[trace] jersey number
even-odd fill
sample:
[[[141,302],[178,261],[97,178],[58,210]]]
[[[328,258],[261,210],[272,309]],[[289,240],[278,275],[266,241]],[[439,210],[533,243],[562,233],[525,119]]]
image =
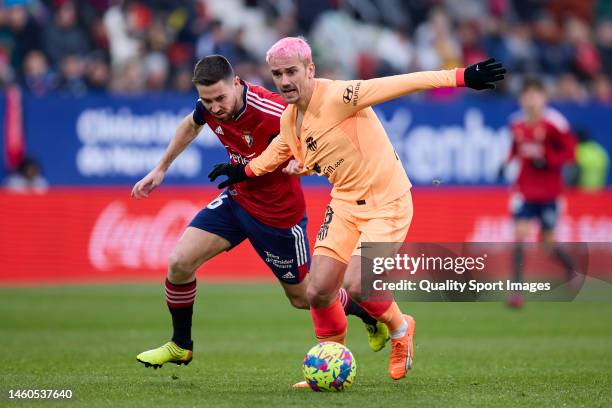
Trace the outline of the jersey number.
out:
[[[228,196],[225,194],[221,194],[207,205],[207,208],[210,209],[215,209],[221,205],[223,204],[223,199],[227,198]]]

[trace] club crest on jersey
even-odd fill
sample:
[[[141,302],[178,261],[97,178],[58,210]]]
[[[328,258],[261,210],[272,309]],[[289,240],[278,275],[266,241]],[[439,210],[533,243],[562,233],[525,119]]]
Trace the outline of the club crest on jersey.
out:
[[[243,134],[243,138],[246,143],[247,143],[248,147],[251,147],[253,143],[253,139],[249,131],[244,131]]]
[[[312,151],[312,152],[316,151],[317,147],[317,143],[312,136],[308,136],[305,140],[308,150]]]

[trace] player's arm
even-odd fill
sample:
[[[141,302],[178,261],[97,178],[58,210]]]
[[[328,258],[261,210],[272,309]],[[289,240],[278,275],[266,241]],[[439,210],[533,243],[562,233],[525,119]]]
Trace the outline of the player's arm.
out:
[[[157,165],[142,179],[134,185],[131,195],[138,199],[145,197],[154,189],[161,184],[167,171],[172,163],[197,136],[203,126],[194,121],[194,114],[189,114],[181,121],[163,156]]]
[[[246,180],[247,178],[259,176],[273,171],[286,161],[293,155],[281,132],[278,136],[275,137],[264,151],[257,157],[250,161],[247,165],[223,163],[215,165],[213,169],[208,176],[211,182],[220,176],[227,176],[227,179],[219,184],[218,188],[224,188],[230,185]]]
[[[560,130],[554,133],[552,140],[551,147],[546,149],[545,154],[545,159],[547,164],[552,167],[560,167],[569,162],[573,162],[575,158],[576,139],[569,130],[565,131]]]
[[[246,167],[246,174],[250,177],[259,176],[274,171],[283,163],[292,157],[292,153],[281,131],[278,136],[274,138],[270,144],[260,155],[249,162]]]
[[[335,91],[338,95],[334,98],[338,107],[342,105],[349,114],[367,107],[419,91],[437,88],[452,87],[468,87],[478,90],[495,88],[495,82],[502,80],[506,71],[501,64],[492,58],[485,61],[474,64],[466,68],[460,68],[449,70],[415,72],[407,74],[391,76],[359,81],[339,81]]]
[[[518,154],[518,147],[514,133],[514,129],[511,124],[510,128],[511,144],[507,157],[502,161],[498,170],[498,176],[497,174],[498,179],[504,179],[506,176],[506,172],[508,167],[513,160],[517,158]]]

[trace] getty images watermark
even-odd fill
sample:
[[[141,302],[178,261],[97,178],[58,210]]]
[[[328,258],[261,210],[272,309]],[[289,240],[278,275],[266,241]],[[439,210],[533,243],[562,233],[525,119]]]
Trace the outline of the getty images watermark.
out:
[[[505,243],[363,243],[361,247],[362,263],[362,296],[370,301],[387,300],[392,296],[397,300],[426,301],[497,301],[518,293],[534,300],[571,301],[579,296],[587,300],[612,300],[612,243],[568,243],[549,245],[538,243],[523,244]]]

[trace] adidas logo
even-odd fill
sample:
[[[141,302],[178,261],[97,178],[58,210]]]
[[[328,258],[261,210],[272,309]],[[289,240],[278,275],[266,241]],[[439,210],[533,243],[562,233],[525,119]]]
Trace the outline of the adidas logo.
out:
[[[291,272],[290,271],[288,272],[284,275],[281,277],[284,279],[288,279],[295,278],[295,275]]]
[[[222,135],[224,135],[224,133],[221,127],[222,126],[218,126],[215,130],[215,133]]]

